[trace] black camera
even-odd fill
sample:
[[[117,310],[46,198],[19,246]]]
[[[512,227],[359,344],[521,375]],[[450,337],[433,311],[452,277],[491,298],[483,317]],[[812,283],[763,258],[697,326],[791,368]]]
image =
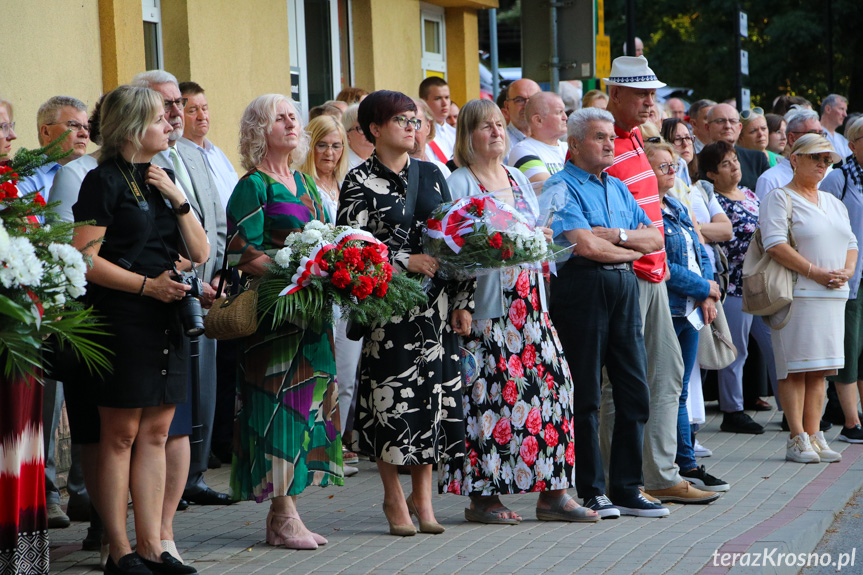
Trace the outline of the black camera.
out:
[[[196,275],[188,274],[182,274],[171,278],[175,281],[188,285],[191,289],[186,292],[180,303],[180,316],[185,334],[189,337],[197,337],[204,334],[204,329],[203,316],[201,304],[198,298],[203,295],[203,285],[201,280]]]

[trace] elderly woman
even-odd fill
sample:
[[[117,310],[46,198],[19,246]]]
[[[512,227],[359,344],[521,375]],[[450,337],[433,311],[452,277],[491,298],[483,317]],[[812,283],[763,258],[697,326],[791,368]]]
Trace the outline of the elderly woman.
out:
[[[13,114],[13,108],[10,102],[4,99],[0,98],[0,165],[4,164],[11,159],[11,142],[17,139]]]
[[[595,107],[602,109],[606,109],[608,102],[608,96],[601,90],[595,89],[587,92],[582,98],[582,108]]]
[[[671,144],[663,143],[647,143],[645,151],[656,176],[664,223],[666,254],[670,270],[668,285],[669,304],[684,363],[684,372],[678,409],[676,462],[685,481],[679,493],[679,486],[649,493],[664,502],[707,503],[719,497],[713,493],[692,494],[690,483],[703,492],[718,492],[730,489],[726,482],[707,473],[704,467],[696,464],[687,404],[690,378],[697,359],[699,332],[691,320],[694,315],[699,315],[704,324],[710,324],[716,317],[716,303],[720,298],[719,286],[713,279],[713,271],[708,255],[708,250],[702,244],[685,207],[667,193],[675,185],[675,171],[678,167]]]
[[[769,141],[769,130],[763,109],[759,107],[756,107],[751,109],[740,111],[740,119],[742,128],[738,137],[738,145],[743,148],[763,152],[768,159],[770,167],[774,167],[781,157],[767,149]]]
[[[744,412],[743,368],[747,358],[750,335],[754,338],[762,352],[768,367],[768,378],[775,389],[775,368],[772,360],[771,343],[767,326],[762,320],[742,311],[742,271],[743,263],[751,238],[758,226],[759,210],[759,201],[752,191],[739,185],[742,174],[734,147],[726,142],[720,141],[706,146],[699,155],[699,163],[711,183],[715,197],[732,225],[733,236],[719,244],[728,261],[729,279],[723,308],[738,354],[733,363],[718,372],[719,402],[723,417],[721,429],[726,432],[760,434],[765,429]]]
[[[347,135],[348,148],[347,153],[349,170],[358,166],[367,160],[374,150],[374,143],[368,141],[358,123],[358,104],[352,104],[342,113],[342,123]]]
[[[845,365],[836,375],[828,377],[835,385],[845,419],[844,426],[838,437],[839,440],[851,443],[863,443],[863,433],[857,407],[859,397],[863,394],[863,314],[863,302],[858,295],[861,279],[859,274],[853,274],[848,281],[849,299],[845,306],[845,325],[844,348]],[[863,237],[863,147],[863,118],[859,117],[846,125],[844,135],[853,154],[846,158],[840,169],[834,169],[821,183],[820,188],[840,199],[846,207],[858,245]],[[859,251],[855,269],[860,271],[863,255]]]
[[[195,573],[195,569],[181,563],[161,547],[160,528],[166,472],[165,443],[176,404],[186,400],[188,355],[179,319],[180,303],[190,286],[177,281],[175,263],[181,254],[195,262],[205,261],[209,252],[206,235],[182,192],[174,185],[172,173],[149,163],[155,154],[168,148],[168,135],[172,130],[164,116],[163,97],[149,88],[121,86],[106,96],[101,109],[102,144],[98,167],[85,176],[73,212],[77,222],[92,222],[77,228],[73,244],[93,261],[86,277],[90,286],[86,299],[105,319],[107,335],[96,340],[114,353],[113,372],[95,384],[94,394],[101,420],[98,503],[111,551],[105,573]],[[136,550],[132,551],[126,531],[126,511],[130,489],[135,512]]]
[[[427,291],[428,303],[386,323],[367,326],[364,345],[356,425],[360,451],[374,455],[384,487],[383,510],[394,536],[411,536],[417,532],[409,516],[417,515],[421,532],[442,533],[445,529],[435,521],[431,498],[432,465],[461,469],[464,452],[464,427],[458,346],[454,332],[464,336],[470,333],[473,282],[447,282],[435,277],[439,265],[433,257],[421,253],[421,230],[431,211],[449,198],[449,190],[439,170],[431,163],[413,160],[408,156],[415,143],[415,131],[421,127],[412,99],[399,92],[378,91],[367,96],[359,106],[359,122],[367,139],[375,145],[375,152],[365,163],[349,172],[341,191],[338,223],[366,229],[387,245],[396,273],[413,272],[433,279]],[[413,493],[405,499],[398,476],[398,465],[409,466]]]
[[[778,156],[784,156],[786,151],[787,141],[786,129],[787,125],[784,117],[774,114],[766,114],[765,117],[768,128],[768,142],[766,148],[768,151]]]
[[[499,495],[540,491],[535,514],[540,520],[597,521],[601,518],[595,511],[578,505],[567,493],[574,470],[566,455],[574,440],[570,423],[572,416],[572,379],[559,341],[547,313],[544,282],[539,272],[517,267],[480,277],[477,281],[476,306],[470,333],[463,345],[475,358],[479,373],[465,388],[466,450],[471,456],[464,458],[463,469],[450,468],[440,478],[445,490],[470,496],[470,507],[464,511],[467,520],[482,523],[517,524],[522,519],[501,503]],[[506,125],[500,109],[489,100],[471,100],[463,107],[459,117],[455,153],[461,167],[447,180],[454,199],[500,190],[496,197],[533,219],[540,219],[539,206],[531,184],[521,172],[502,163],[507,147]],[[484,435],[481,429],[486,414],[493,414],[496,420],[513,421],[508,446],[501,447],[499,436]],[[507,339],[507,343],[493,335],[513,332],[511,318],[522,314],[525,338]],[[524,384],[516,386],[496,365],[517,365],[524,373]],[[535,414],[533,427],[545,429],[544,435],[533,434],[524,423],[533,409]],[[488,464],[495,457],[500,457],[499,467]]]
[[[415,144],[410,154],[412,158],[433,163],[441,172],[446,179],[451,173],[450,169],[442,162],[433,157],[428,157],[426,144],[434,139],[436,130],[433,113],[427,103],[423,99],[414,98],[413,100],[417,108],[417,118],[421,120],[422,124],[415,132]]]
[[[844,310],[849,294],[848,280],[853,276],[858,257],[857,243],[849,220],[848,211],[841,201],[830,193],[818,191],[818,186],[828,168],[842,159],[822,135],[810,134],[798,138],[788,158],[795,173],[790,184],[767,193],[761,205],[760,222],[764,248],[774,260],[797,274],[788,324],[780,330],[772,330],[773,349],[775,354],[779,396],[785,411],[790,432],[786,447],[786,460],[803,463],[832,462],[841,460],[840,454],[831,450],[819,428],[825,394],[825,376],[834,375],[844,366]],[[793,248],[789,243],[789,232],[797,244]]]
[[[328,540],[306,528],[297,511],[296,498],[309,485],[343,484],[341,436],[338,431],[337,395],[331,326],[324,324],[301,326],[284,325],[272,330],[269,318],[261,318],[257,332],[242,341],[237,420],[231,482],[234,498],[271,502],[266,524],[266,542],[292,549],[315,549]],[[228,254],[233,265],[250,277],[261,277],[288,235],[300,232],[311,219],[327,222],[327,216],[313,178],[291,168],[293,157],[302,157],[308,149],[308,141],[294,103],[279,93],[260,96],[249,104],[241,118],[239,147],[246,174],[240,179],[228,203]]]

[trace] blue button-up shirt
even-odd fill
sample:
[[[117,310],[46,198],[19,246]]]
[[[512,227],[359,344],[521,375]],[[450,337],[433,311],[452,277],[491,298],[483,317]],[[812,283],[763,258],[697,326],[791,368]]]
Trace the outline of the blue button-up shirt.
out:
[[[651,226],[651,221],[637,203],[633,196],[622,181],[603,172],[600,179],[576,166],[572,162],[567,162],[564,169],[550,177],[545,183],[540,198],[540,204],[544,213],[554,210],[554,216],[551,226],[557,244],[570,245],[562,236],[566,231],[582,229],[588,230],[596,226],[611,228],[636,229],[639,223]]]
[[[18,190],[21,197],[32,194],[36,192],[40,192],[45,200],[49,202],[49,197],[50,191],[53,185],[54,177],[61,166],[56,162],[51,162],[36,169],[32,175],[22,180],[18,184]]]

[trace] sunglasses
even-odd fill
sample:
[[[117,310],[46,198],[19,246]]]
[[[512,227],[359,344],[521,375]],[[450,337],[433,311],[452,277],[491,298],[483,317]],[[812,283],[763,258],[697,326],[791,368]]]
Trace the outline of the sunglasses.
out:
[[[662,142],[662,138],[660,137],[650,137],[645,140],[645,142],[649,143],[653,143],[653,144]]]
[[[744,110],[740,112],[740,118],[743,120],[748,120],[754,117],[760,117],[764,115],[764,110],[760,107],[755,107],[755,108]]]
[[[811,154],[804,154],[817,164],[822,163],[826,166],[830,166],[834,163],[831,154],[824,154],[815,153]]]

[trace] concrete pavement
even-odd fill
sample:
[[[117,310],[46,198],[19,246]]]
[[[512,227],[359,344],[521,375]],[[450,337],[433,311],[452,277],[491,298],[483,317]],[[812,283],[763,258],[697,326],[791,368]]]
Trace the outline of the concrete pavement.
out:
[[[784,461],[786,433],[780,431],[781,412],[758,413],[753,417],[768,428],[761,436],[727,434],[719,431],[720,417],[713,403],[708,405],[708,419],[698,437],[715,455],[698,461],[711,473],[728,481],[732,489],[710,506],[669,505],[672,515],[661,519],[625,517],[593,524],[567,524],[535,521],[533,512],[536,496],[531,494],[507,497],[504,502],[526,519],[518,526],[484,526],[465,522],[462,514],[467,498],[451,495],[433,497],[438,520],[448,528],[445,534],[397,538],[389,535],[381,508],[382,488],[373,464],[361,462],[359,475],[346,479],[345,487],[309,488],[297,503],[307,526],[329,538],[329,544],[316,551],[294,551],[270,547],[264,541],[264,522],[268,505],[243,502],[227,507],[193,506],[177,515],[175,523],[176,543],[185,560],[207,575],[288,574],[474,575],[497,574],[652,574],[797,573],[797,566],[733,567],[721,565],[722,553],[758,552],[776,548],[774,552],[812,552],[837,514],[863,484],[863,446],[836,442],[837,427],[826,433],[832,447],[843,454],[842,463],[803,465]],[[80,574],[98,572],[98,553],[79,551],[87,526],[78,522],[68,529],[51,531],[51,573]],[[208,485],[218,490],[226,490],[229,470],[224,468],[207,473]],[[863,572],[859,564],[845,572]],[[856,561],[863,564],[863,544]],[[409,479],[404,477],[405,491],[410,492]]]

